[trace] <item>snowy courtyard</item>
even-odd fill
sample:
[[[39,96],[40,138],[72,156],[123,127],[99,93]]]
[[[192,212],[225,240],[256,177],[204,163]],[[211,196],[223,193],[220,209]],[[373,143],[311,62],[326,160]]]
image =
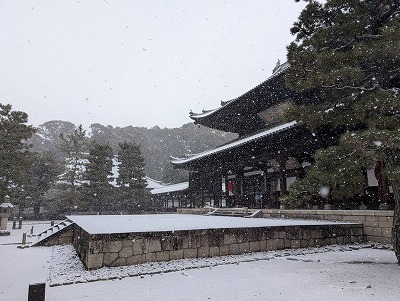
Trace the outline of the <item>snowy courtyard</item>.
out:
[[[10,230],[12,235],[0,237],[0,252],[2,256],[2,267],[0,271],[0,300],[27,300],[28,286],[31,282],[47,281],[46,300],[162,300],[397,300],[400,293],[400,270],[393,252],[384,246],[368,244],[260,252],[241,255],[196,259],[177,260],[168,262],[149,263],[133,266],[100,269],[92,271],[86,271],[71,246],[37,247],[22,249],[16,247],[20,243],[23,231],[28,231],[33,224],[35,233],[48,227],[50,223],[26,222],[21,230]]]

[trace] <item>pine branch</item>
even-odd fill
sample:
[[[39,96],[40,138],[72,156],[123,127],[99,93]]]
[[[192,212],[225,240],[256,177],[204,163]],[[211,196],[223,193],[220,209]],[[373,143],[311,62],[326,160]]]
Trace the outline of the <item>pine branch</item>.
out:
[[[322,85],[322,88],[332,88],[338,90],[352,89],[364,91],[373,91],[379,88],[381,88],[379,84],[375,84],[370,88],[368,88],[364,86],[343,86],[339,87],[339,86],[335,84],[333,85],[328,85],[330,86],[324,85]]]
[[[342,160],[350,157],[354,155],[354,154],[358,151],[354,149],[353,151],[343,156],[337,156],[335,157],[339,160]]]

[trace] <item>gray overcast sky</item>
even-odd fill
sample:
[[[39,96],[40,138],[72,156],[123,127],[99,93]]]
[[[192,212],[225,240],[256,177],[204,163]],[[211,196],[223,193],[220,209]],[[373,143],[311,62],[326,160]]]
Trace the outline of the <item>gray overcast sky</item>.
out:
[[[114,126],[177,127],[190,121],[189,114],[190,109],[195,112],[218,107],[221,100],[229,100],[242,94],[269,77],[278,59],[285,61],[286,47],[294,38],[289,31],[304,5],[293,0],[235,1],[204,0],[134,1],[92,1],[86,0],[72,1],[58,0],[38,1],[0,0],[0,102],[12,104],[14,110],[24,110],[29,116],[29,123],[37,126],[49,120],[63,120],[86,126],[95,123]]]

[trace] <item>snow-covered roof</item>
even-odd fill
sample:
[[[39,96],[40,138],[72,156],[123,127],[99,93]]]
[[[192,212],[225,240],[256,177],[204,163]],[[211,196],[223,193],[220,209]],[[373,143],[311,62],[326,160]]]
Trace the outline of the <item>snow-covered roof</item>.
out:
[[[149,177],[146,177],[147,187],[147,188],[153,190],[153,189],[162,188],[166,186],[164,185],[163,185],[161,181],[156,180]]]
[[[227,106],[235,102],[243,96],[243,95],[240,96],[235,98],[227,101],[221,101],[221,106],[215,109],[207,110],[203,109],[201,113],[190,112],[189,117],[194,120],[200,119],[208,116],[213,114],[226,106]],[[289,66],[288,62],[285,62],[281,64],[280,64],[278,60],[277,66],[274,68],[273,73],[269,78],[258,85],[247,92],[245,94],[249,93],[255,89],[263,85],[277,76],[281,74],[286,70],[290,67]]]
[[[155,189],[151,190],[151,194],[157,194],[173,192],[177,191],[181,191],[189,188],[189,182],[183,182],[181,183],[166,185],[161,185],[161,187],[153,188]]]
[[[342,223],[300,220],[278,219],[257,218],[251,219],[251,218],[212,216],[177,214],[155,214],[153,215],[87,215],[67,216],[67,218],[75,223],[86,231],[91,234],[135,233],[142,232],[159,232],[189,230],[214,229],[237,228],[269,227],[274,226],[289,226],[312,225],[321,225],[344,224]]]
[[[5,203],[2,203],[0,206],[2,208],[12,208],[15,206],[8,202]]]
[[[265,137],[275,133],[289,129],[294,127],[297,125],[297,121],[293,121],[288,123],[283,124],[270,129],[265,130],[250,136],[244,138],[238,139],[230,143],[228,143],[214,149],[210,150],[191,156],[187,158],[175,158],[171,160],[171,163],[177,165],[187,163],[191,161],[218,153],[234,148]]]

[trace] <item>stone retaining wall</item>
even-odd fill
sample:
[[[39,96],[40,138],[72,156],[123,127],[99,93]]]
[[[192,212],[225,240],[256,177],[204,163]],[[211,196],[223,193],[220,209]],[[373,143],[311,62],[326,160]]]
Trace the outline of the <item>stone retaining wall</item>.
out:
[[[393,211],[375,210],[280,210],[266,209],[262,211],[262,217],[285,218],[314,219],[319,220],[341,221],[362,223],[364,228],[365,241],[385,243],[392,243],[392,237]]]
[[[78,238],[74,237],[74,246],[87,269],[93,269],[105,266],[119,266],[137,264],[146,262],[165,261],[177,259],[233,255],[251,252],[274,250],[281,249],[320,246],[332,244],[343,244],[359,242],[363,242],[363,230],[361,224],[343,224],[339,225],[317,225],[295,226],[269,227],[221,229],[196,230],[165,232],[154,232],[99,235],[90,235],[76,225],[76,234],[80,234]]]
[[[50,246],[68,244],[72,244],[73,236],[74,235],[73,231],[73,227],[69,227],[59,231],[57,234],[52,236],[37,245],[44,246]]]
[[[362,223],[364,227],[364,233],[366,241],[385,243],[392,243],[392,237],[393,211],[379,210],[288,210],[266,209],[262,209],[262,217],[298,219],[309,219],[320,220],[341,221]],[[197,209],[178,209],[178,213],[183,214],[205,214],[210,210],[208,209],[195,208]]]

